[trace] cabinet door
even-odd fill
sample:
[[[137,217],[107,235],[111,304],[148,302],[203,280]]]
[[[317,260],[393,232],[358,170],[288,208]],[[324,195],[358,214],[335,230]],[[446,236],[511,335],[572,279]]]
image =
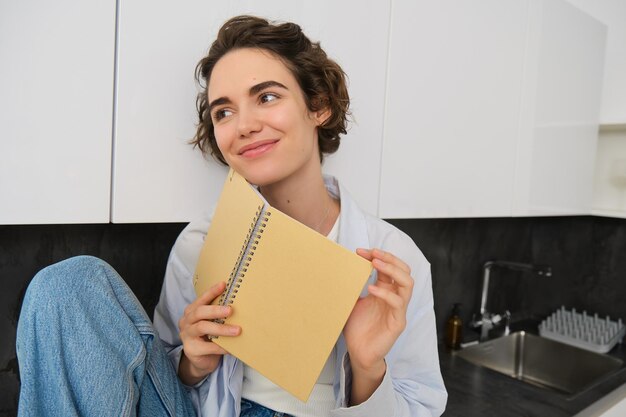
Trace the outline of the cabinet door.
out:
[[[626,124],[626,53],[624,53],[626,46],[626,2],[619,0],[567,0],[608,27],[606,45],[606,50],[600,119],[602,124],[610,125],[619,124]]]
[[[111,147],[115,30],[115,2],[66,0],[59,2],[27,0],[17,2],[3,1],[0,13],[0,177],[0,224],[109,222]]]
[[[382,169],[380,213],[383,217],[481,217],[525,215],[589,214],[602,75],[604,27],[598,22],[561,0],[497,1],[468,2],[395,0],[393,4],[384,146]]]
[[[393,0],[388,84],[380,204],[380,214],[387,218],[437,217],[510,216],[511,205],[518,118],[520,106],[520,86],[525,45],[527,2],[494,0],[477,2]]]
[[[515,191],[514,215],[561,215],[590,214],[592,199],[595,161],[600,113],[606,34],[606,26],[565,1],[557,0],[532,0],[531,5],[529,47],[526,59],[519,141],[517,155],[517,167]]]
[[[378,180],[380,161],[389,14],[389,1],[334,1],[302,2],[278,1],[253,2],[248,1],[210,2],[198,0],[175,3],[168,1],[134,1],[120,0],[118,72],[112,216],[113,222],[150,222],[187,221],[198,215],[217,198],[226,171],[213,161],[206,161],[187,142],[194,135],[196,121],[194,69],[198,61],[205,55],[221,24],[232,16],[244,13],[299,23],[310,38],[319,40],[329,55],[340,63],[349,76],[353,111],[356,121],[344,139],[338,154],[326,159],[325,171],[339,175],[355,197],[368,211],[376,212],[378,198]]]

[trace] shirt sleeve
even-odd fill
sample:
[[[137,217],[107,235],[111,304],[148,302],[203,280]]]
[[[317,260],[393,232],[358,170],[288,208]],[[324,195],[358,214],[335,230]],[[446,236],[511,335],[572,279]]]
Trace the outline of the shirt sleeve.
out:
[[[332,417],[365,416],[416,417],[429,416],[438,416],[443,413],[447,399],[447,395],[441,374],[439,364],[435,318],[434,314],[430,265],[423,255],[408,236],[398,230],[386,235],[384,240],[378,247],[390,252],[409,264],[414,282],[414,289],[407,311],[407,326],[385,359],[387,367],[383,380],[368,400],[356,406],[348,407],[351,385],[351,373],[348,353],[344,356],[343,367],[340,372],[343,402],[342,406],[331,413]]]

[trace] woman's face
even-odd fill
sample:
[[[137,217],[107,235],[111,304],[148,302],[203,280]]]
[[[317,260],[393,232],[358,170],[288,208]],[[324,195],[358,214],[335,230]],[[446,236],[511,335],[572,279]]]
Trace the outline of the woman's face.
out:
[[[303,93],[293,75],[280,59],[263,50],[248,48],[234,50],[222,57],[213,68],[208,87],[208,100],[217,144],[227,163],[250,182],[261,186],[276,183],[307,170],[320,169],[317,138],[317,127],[325,113],[309,113],[304,100]]]

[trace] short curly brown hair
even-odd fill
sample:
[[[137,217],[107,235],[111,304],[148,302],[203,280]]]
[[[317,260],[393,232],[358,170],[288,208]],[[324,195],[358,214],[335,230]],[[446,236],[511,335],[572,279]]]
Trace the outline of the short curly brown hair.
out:
[[[232,50],[243,48],[258,48],[269,52],[280,59],[293,74],[303,92],[305,102],[310,113],[326,109],[330,110],[330,115],[318,128],[318,137],[320,160],[323,160],[323,155],[333,153],[338,149],[341,135],[346,133],[350,102],[346,82],[346,75],[339,65],[328,57],[318,42],[311,42],[302,31],[299,25],[292,23],[276,23],[254,16],[241,15],[229,19],[221,28],[207,55],[196,66],[196,79],[202,89],[195,100],[199,120],[195,136],[190,143],[199,147],[205,155],[210,154],[223,164],[228,165],[217,145],[209,109],[208,94],[208,85],[213,68],[222,57]]]

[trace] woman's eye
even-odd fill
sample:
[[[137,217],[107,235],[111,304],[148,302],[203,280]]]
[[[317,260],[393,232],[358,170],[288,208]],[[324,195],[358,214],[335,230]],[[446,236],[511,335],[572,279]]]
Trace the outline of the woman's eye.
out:
[[[214,120],[218,121],[222,119],[231,115],[232,113],[230,110],[226,109],[219,109],[214,112],[213,115]]]
[[[260,99],[261,103],[265,103],[273,101],[279,98],[278,97],[276,94],[272,93],[263,93],[260,97]]]

